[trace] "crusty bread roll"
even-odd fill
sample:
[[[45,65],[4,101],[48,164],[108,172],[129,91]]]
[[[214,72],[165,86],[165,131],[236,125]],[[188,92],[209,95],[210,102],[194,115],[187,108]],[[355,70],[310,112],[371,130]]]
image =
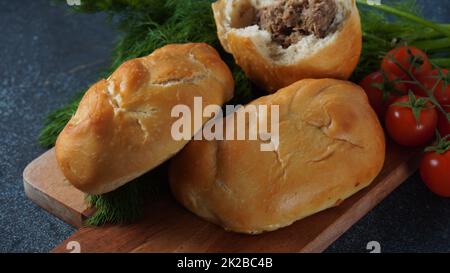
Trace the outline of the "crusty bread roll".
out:
[[[176,199],[187,208],[199,216],[232,231],[253,234],[274,230],[291,224],[295,221],[315,213],[334,206],[371,183],[382,168],[385,155],[384,134],[376,115],[370,106],[363,90],[358,86],[349,82],[331,79],[302,80],[280,90],[277,93],[254,100],[250,105],[279,105],[279,145],[277,150],[263,153],[260,149],[261,140],[252,140],[192,141],[178,154],[172,159],[169,171],[170,186]],[[261,112],[261,120],[269,120],[270,112]],[[248,105],[238,111],[245,111]]]
[[[357,65],[361,51],[362,38],[359,13],[354,0],[330,0],[335,2],[335,15],[331,25],[326,27],[331,31],[323,37],[324,32],[315,29],[322,27],[318,22],[326,15],[321,14],[328,12],[320,0],[220,0],[212,4],[219,38],[225,50],[233,55],[237,64],[246,72],[247,76],[263,89],[272,92],[289,85],[299,80],[309,78],[325,78],[348,79]],[[298,5],[308,1],[311,7],[317,2],[318,8],[310,12],[307,18],[301,21],[302,17],[293,10],[287,11],[283,14],[278,14],[274,11],[264,14],[266,29],[258,26],[258,14],[263,9],[275,5],[279,5],[280,1],[285,5]],[[294,40],[290,46],[285,48],[273,40],[279,38],[273,29],[280,29],[282,36],[286,31],[286,24],[291,27],[287,31],[294,38],[287,41]],[[292,28],[293,21],[299,25]],[[270,24],[271,20],[281,25]],[[309,25],[303,26],[303,21]],[[294,20],[296,16],[301,19]]]
[[[186,144],[188,140],[175,141],[171,135],[171,126],[178,118],[171,117],[172,106],[183,104],[193,109],[194,96],[202,97],[204,106],[211,104],[221,105],[233,97],[234,84],[230,71],[215,50],[206,44],[185,44],[183,45],[169,45],[155,51],[148,56],[130,60],[121,65],[107,80],[101,80],[91,87],[84,96],[77,111],[59,136],[56,143],[56,154],[59,165],[65,176],[76,188],[91,194],[100,194],[111,191],[150,170],[174,155]],[[202,127],[192,129],[192,135]],[[203,117],[203,123],[208,120]]]

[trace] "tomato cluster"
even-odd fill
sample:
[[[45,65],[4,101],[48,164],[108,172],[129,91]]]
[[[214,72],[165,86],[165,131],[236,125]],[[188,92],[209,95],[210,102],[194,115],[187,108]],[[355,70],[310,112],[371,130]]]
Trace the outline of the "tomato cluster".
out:
[[[366,92],[371,105],[379,117],[384,123],[388,135],[397,143],[406,146],[413,147],[422,146],[430,143],[437,134],[438,142],[436,146],[428,148],[422,160],[420,169],[422,177],[425,182],[432,191],[442,196],[450,197],[450,74],[447,70],[433,67],[426,53],[417,48],[410,46],[402,46],[389,51],[381,62],[381,69],[366,76],[360,83]]]

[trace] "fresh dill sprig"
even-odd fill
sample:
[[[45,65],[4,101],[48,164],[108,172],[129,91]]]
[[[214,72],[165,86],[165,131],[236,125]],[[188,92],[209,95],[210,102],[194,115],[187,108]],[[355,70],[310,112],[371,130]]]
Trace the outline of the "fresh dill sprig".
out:
[[[212,0],[82,0],[82,5],[73,7],[78,12],[107,12],[122,35],[112,53],[112,63],[104,73],[106,77],[126,60],[147,55],[156,49],[170,43],[205,42],[215,47],[232,71],[235,82],[235,96],[231,103],[236,104],[245,104],[259,95],[241,69],[235,63],[231,55],[224,52],[217,37],[211,6]],[[433,62],[446,68],[450,67],[450,44],[444,35],[429,27],[424,26],[412,21],[405,16],[401,16],[367,6],[367,1],[357,0],[360,9],[363,29],[363,52],[357,69],[351,79],[358,81],[362,76],[379,69],[379,58],[392,48],[403,43],[416,44],[430,54]],[[100,225],[108,223],[127,223],[135,220],[141,216],[146,198],[162,187],[167,186],[166,167],[163,165],[110,193],[87,197],[91,205],[96,208],[96,213],[85,222],[90,225]],[[53,146],[58,135],[75,112],[80,100],[81,95],[66,106],[48,115],[38,140],[42,146],[49,147]],[[389,7],[411,14],[421,14],[414,0],[405,1],[397,1]],[[439,28],[450,30],[450,25],[439,24]],[[64,4],[67,0],[52,0]]]
[[[44,122],[44,126],[40,133],[38,137],[38,141],[41,146],[46,147],[50,147],[54,145],[58,136],[62,130],[76,111],[82,96],[84,92],[80,92],[73,100],[73,101],[62,107],[54,111],[47,116]]]
[[[85,224],[96,226],[103,225],[108,223],[123,224],[130,223],[138,219],[142,216],[145,200],[151,198],[157,198],[163,189],[168,187],[167,183],[165,183],[167,179],[167,164],[163,164],[163,165],[149,172],[129,183],[111,192],[100,195],[87,195],[87,200],[96,210],[93,215],[86,220]]]

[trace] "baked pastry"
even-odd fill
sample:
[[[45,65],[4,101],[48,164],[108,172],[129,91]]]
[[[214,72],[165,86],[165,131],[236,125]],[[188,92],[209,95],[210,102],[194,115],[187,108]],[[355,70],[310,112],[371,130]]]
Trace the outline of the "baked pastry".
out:
[[[219,38],[225,50],[233,55],[237,64],[241,66],[249,78],[266,91],[272,92],[289,85],[299,80],[309,78],[325,78],[348,79],[358,63],[361,51],[362,37],[359,13],[354,0],[219,0],[212,5]]]
[[[382,169],[385,156],[385,144],[383,130],[362,89],[358,86],[349,82],[331,79],[311,80],[299,81],[271,95],[259,98],[243,108],[239,109],[234,115],[252,106],[263,105],[279,105],[279,144],[274,151],[261,151],[261,137],[256,140],[193,140],[178,154],[171,160],[169,171],[170,186],[176,199],[189,210],[207,220],[222,226],[226,229],[237,232],[255,234],[287,226],[298,220],[328,208],[338,205],[342,201],[370,184]],[[271,111],[252,112],[265,121],[271,119]],[[245,127],[251,128],[247,117]]]
[[[216,51],[206,44],[198,44],[168,45],[157,50],[148,56],[130,60],[121,65],[107,80],[102,79],[91,87],[84,96],[76,112],[59,136],[56,143],[56,156],[60,167],[65,176],[76,188],[91,194],[100,194],[111,191],[157,166],[178,152],[190,140],[175,140],[171,134],[171,125],[180,118],[170,116],[173,106],[181,104],[192,107],[194,103],[194,96],[201,97],[204,105],[221,105],[232,98],[234,85],[231,73]],[[203,126],[199,124],[198,128],[191,128],[192,135]],[[208,118],[203,118],[202,123],[206,122]]]

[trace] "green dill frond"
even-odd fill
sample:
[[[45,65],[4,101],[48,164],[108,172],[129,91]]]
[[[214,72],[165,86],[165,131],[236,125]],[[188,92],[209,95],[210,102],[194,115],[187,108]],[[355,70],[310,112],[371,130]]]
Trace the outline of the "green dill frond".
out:
[[[72,102],[54,111],[47,116],[44,122],[44,126],[40,133],[38,137],[38,141],[41,146],[48,148],[54,146],[55,143],[58,136],[72,116],[74,115],[77,109],[83,93],[79,93]]]
[[[90,205],[96,209],[93,215],[86,220],[85,225],[98,226],[110,223],[119,224],[125,224],[133,222],[139,219],[142,215],[145,201],[158,198],[163,190],[166,191],[168,186],[167,179],[167,164],[163,164],[155,169],[111,192],[100,195],[87,195],[86,198]]]

